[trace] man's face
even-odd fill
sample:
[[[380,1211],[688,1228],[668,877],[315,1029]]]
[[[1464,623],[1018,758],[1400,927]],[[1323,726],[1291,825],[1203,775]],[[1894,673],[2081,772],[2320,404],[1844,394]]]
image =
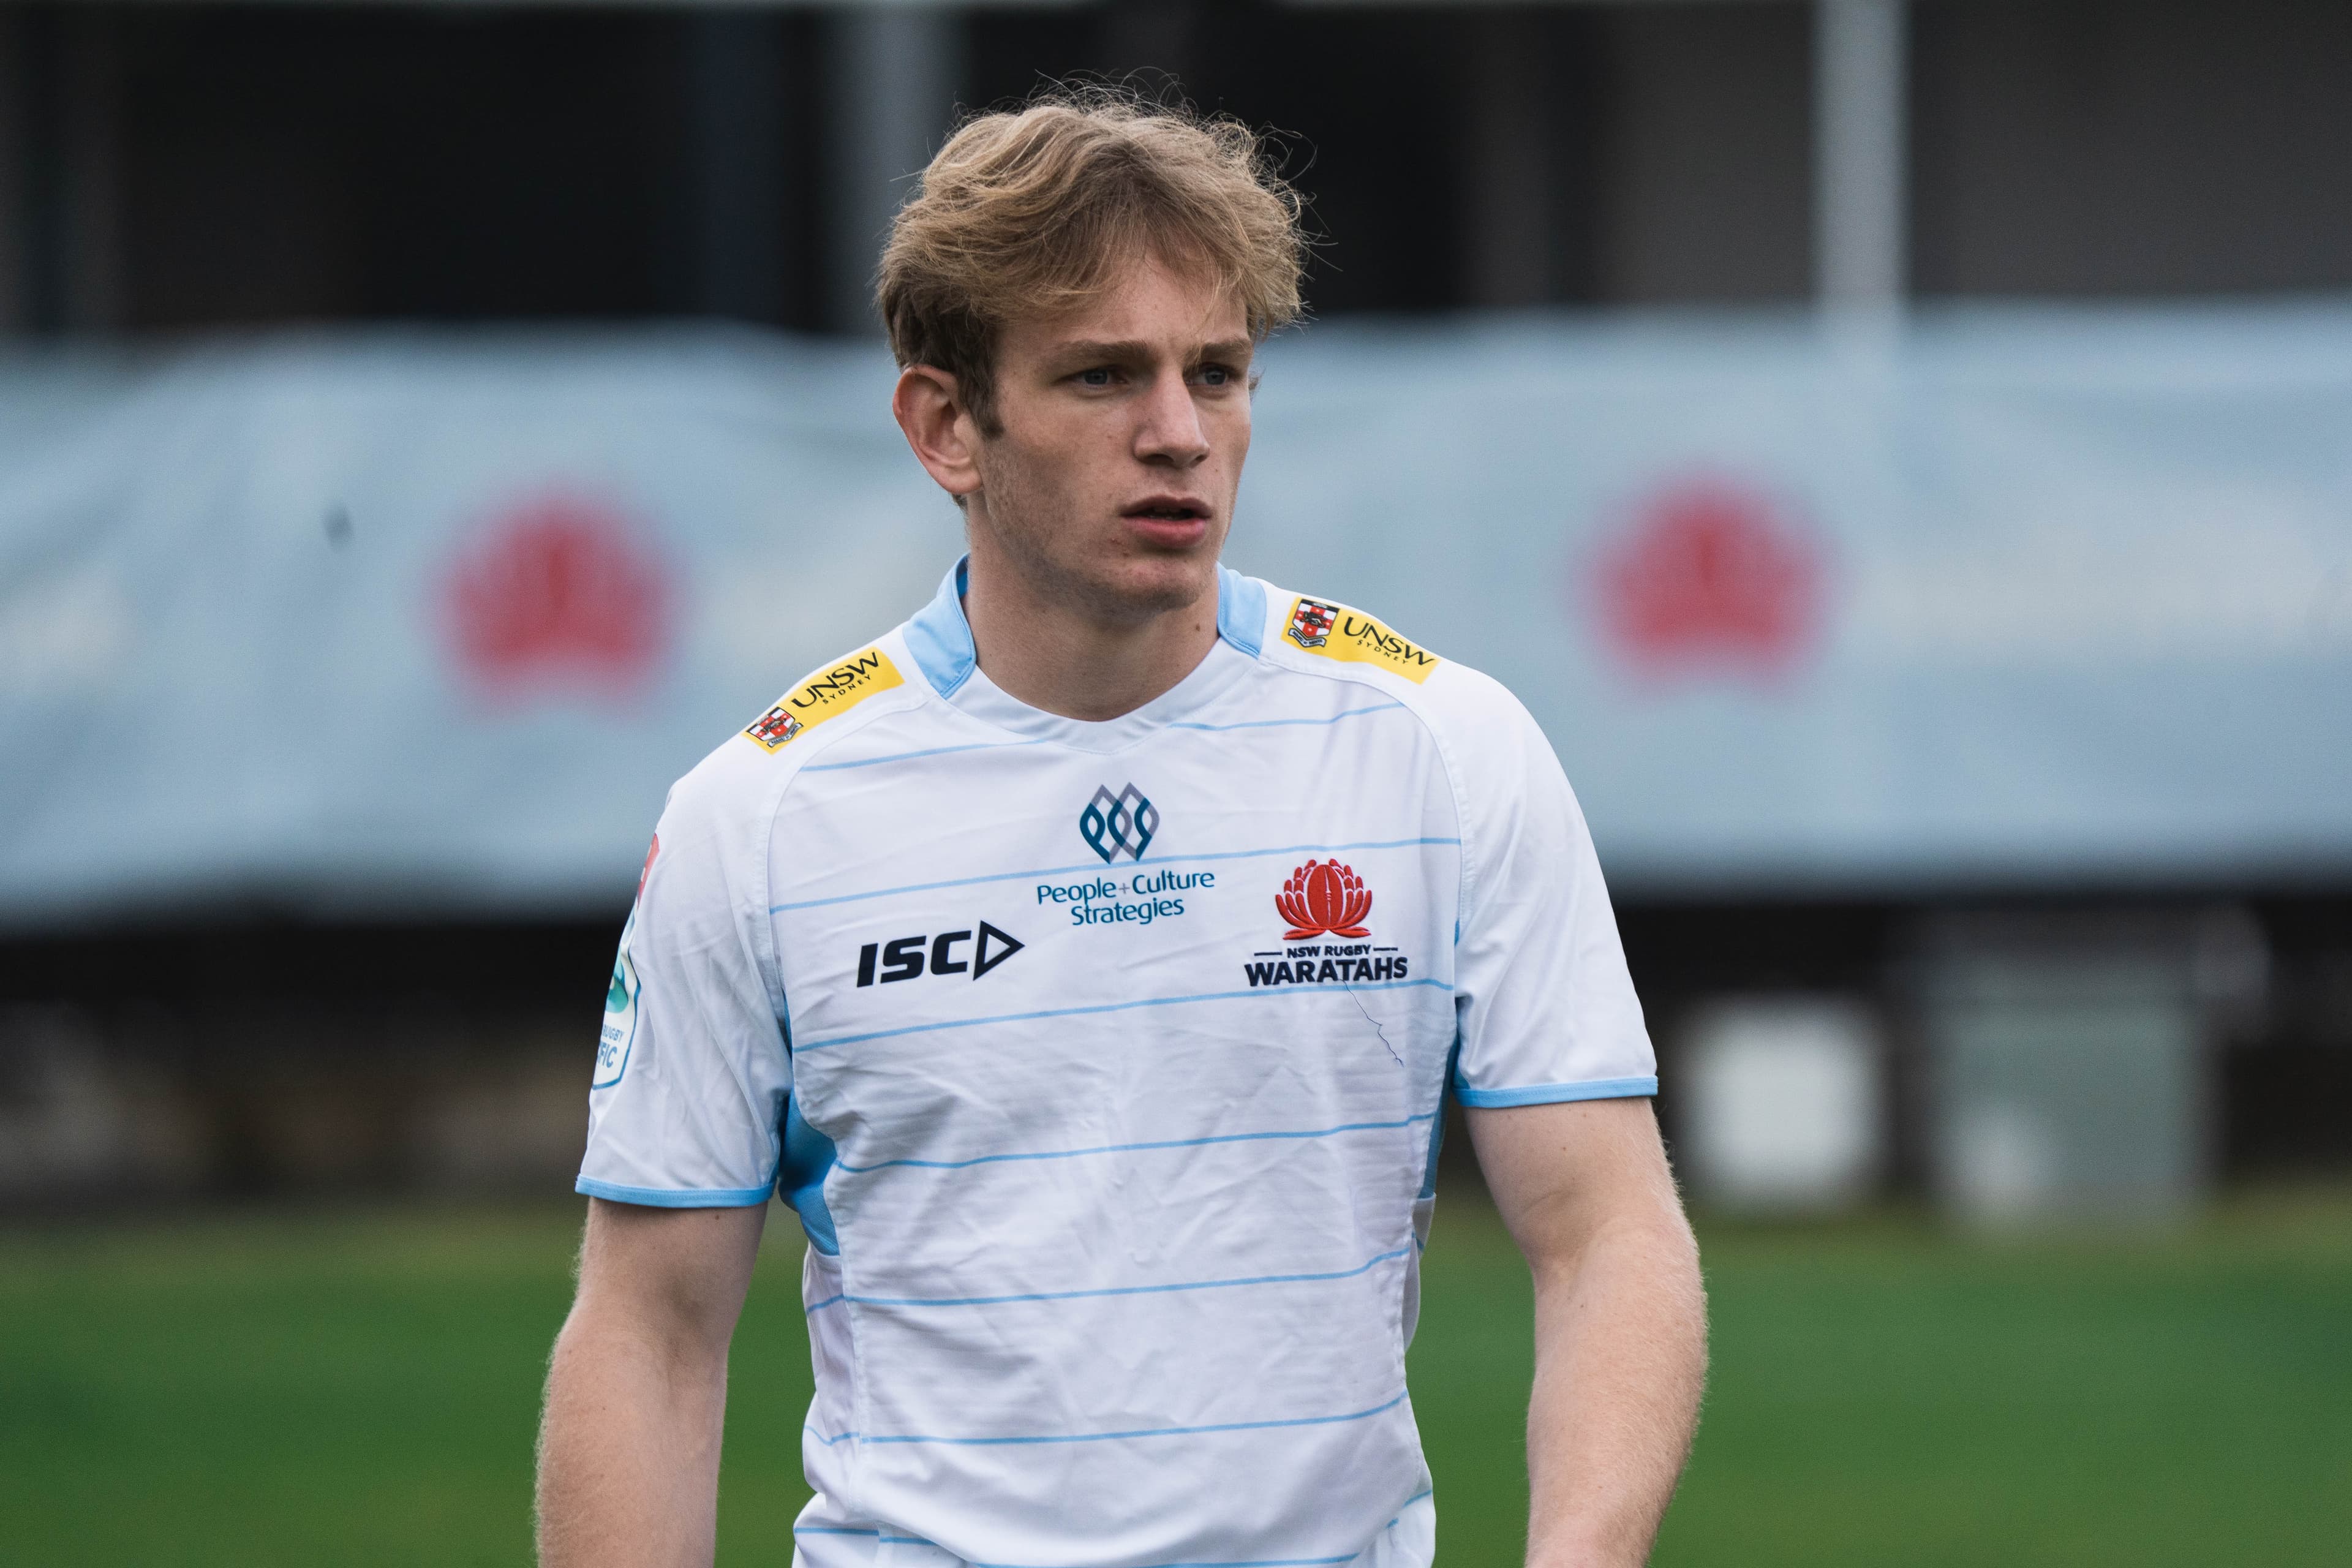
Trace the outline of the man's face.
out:
[[[1130,622],[1196,603],[1214,591],[1214,568],[1227,532],[1250,435],[1250,340],[1242,306],[1229,294],[1146,258],[1127,268],[1113,289],[1066,313],[1017,320],[1001,332],[994,399],[1001,433],[980,441],[977,461],[982,485],[969,515],[976,535],[985,529],[1012,564],[1044,592],[1075,600],[1103,618]]]

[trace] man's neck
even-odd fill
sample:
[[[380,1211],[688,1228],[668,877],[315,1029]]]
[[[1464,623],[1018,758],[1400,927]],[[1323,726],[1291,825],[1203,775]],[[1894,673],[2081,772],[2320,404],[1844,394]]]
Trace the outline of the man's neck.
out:
[[[980,667],[996,685],[1024,704],[1065,717],[1095,721],[1115,719],[1143,706],[1175,687],[1201,663],[1217,640],[1217,587],[1213,577],[1202,597],[1189,605],[1129,620],[1106,618],[1065,594],[1051,593],[975,539],[963,599]]]

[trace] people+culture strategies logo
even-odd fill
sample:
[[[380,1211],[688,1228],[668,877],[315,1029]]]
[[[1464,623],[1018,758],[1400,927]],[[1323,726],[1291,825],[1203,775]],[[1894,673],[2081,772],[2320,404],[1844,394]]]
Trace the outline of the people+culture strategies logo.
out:
[[[1078,826],[1085,842],[1107,865],[1115,864],[1121,854],[1139,863],[1160,824],[1160,816],[1151,801],[1130,781],[1115,795],[1105,786],[1098,786],[1080,814]]]
[[[1275,910],[1288,923],[1283,948],[1255,952],[1244,966],[1250,987],[1391,983],[1409,979],[1409,959],[1395,946],[1374,945],[1368,921],[1374,902],[1373,892],[1353,868],[1334,858],[1327,861],[1309,860],[1293,870],[1274,897]],[[1329,943],[1312,939],[1333,935],[1352,940]]]
[[[1124,881],[1101,874],[1075,883],[1038,883],[1034,890],[1035,903],[1065,909],[1073,927],[1103,928],[1128,924],[1145,925],[1186,914],[1186,901],[1179,894],[1214,889],[1217,877],[1211,871],[1183,872],[1162,868],[1133,874]],[[1139,863],[1161,826],[1160,814],[1147,796],[1130,781],[1116,794],[1099,785],[1080,813],[1078,826],[1081,837],[1106,866],[1115,865],[1121,856]]]

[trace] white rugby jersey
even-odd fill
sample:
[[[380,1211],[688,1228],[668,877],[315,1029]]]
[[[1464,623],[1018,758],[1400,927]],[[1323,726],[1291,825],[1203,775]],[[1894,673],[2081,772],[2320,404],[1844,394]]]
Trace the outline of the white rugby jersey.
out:
[[[807,1232],[803,1294],[817,1386],[803,1439],[813,1499],[796,1525],[796,1563],[1090,1568],[1430,1563],[1435,1516],[1404,1377],[1444,1090],[1481,1108],[1654,1093],[1654,1063],[1585,825],[1550,747],[1524,709],[1493,679],[1433,655],[1363,613],[1222,571],[1217,645],[1174,689],[1118,720],[1081,722],[1023,705],[977,669],[957,567],[912,620],[803,682],[673,787],[621,946],[597,1059],[582,1193],[656,1206],[791,1204]]]

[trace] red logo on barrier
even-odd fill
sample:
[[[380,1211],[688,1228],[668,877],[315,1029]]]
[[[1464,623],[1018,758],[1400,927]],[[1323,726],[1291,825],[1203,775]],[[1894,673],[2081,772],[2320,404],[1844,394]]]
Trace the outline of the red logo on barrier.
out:
[[[625,518],[607,505],[562,494],[535,499],[507,511],[489,526],[488,540],[458,560],[446,582],[448,620],[460,665],[478,685],[502,691],[543,681],[579,682],[609,691],[640,687],[653,674],[668,640],[666,573]]]
[[[1275,900],[1277,910],[1292,928],[1285,933],[1285,941],[1302,941],[1328,933],[1358,939],[1370,934],[1362,923],[1372,904],[1372,894],[1351,869],[1334,859],[1320,864],[1311,859],[1294,870]]]
[[[1672,487],[1643,505],[1631,531],[1600,561],[1598,578],[1602,622],[1612,644],[1633,665],[1653,673],[1713,666],[1774,674],[1787,667],[1809,647],[1815,628],[1821,576],[1815,552],[1760,494],[1717,480]]]

